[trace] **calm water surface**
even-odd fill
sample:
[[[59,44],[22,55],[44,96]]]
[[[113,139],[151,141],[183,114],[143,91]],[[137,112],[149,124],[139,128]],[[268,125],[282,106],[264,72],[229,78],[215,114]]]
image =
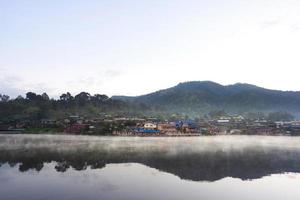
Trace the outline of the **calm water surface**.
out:
[[[100,199],[122,200],[147,199],[183,199],[197,199],[260,200],[298,200],[300,196],[300,137],[242,136],[226,136],[175,138],[104,137],[67,136],[43,135],[0,135],[0,199],[6,200],[27,199]]]

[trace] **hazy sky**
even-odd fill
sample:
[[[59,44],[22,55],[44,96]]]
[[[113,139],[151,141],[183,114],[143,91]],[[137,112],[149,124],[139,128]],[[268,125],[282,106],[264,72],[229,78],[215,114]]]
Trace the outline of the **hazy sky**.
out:
[[[300,90],[300,0],[148,0],[34,0],[0,0],[0,92],[14,96],[25,91],[46,92],[52,96],[57,96],[63,92],[69,91],[73,94],[83,91],[113,95],[139,95],[175,85],[180,82],[195,80],[210,80],[225,84],[231,84],[237,82],[245,82],[273,89]]]

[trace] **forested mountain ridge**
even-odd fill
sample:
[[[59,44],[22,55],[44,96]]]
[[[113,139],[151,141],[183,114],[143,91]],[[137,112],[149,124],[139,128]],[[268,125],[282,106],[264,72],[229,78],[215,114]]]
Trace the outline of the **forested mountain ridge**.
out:
[[[110,98],[108,96],[101,94],[92,95],[86,92],[82,92],[74,96],[69,93],[62,94],[59,99],[50,99],[46,93],[40,94],[36,94],[32,92],[28,92],[24,98],[20,96],[14,99],[10,99],[7,95],[0,95],[0,121],[31,120],[36,120],[54,118],[64,118],[71,115],[77,115],[91,117],[98,117],[101,115],[122,116],[140,116],[169,117],[175,114],[177,116],[201,117],[215,113],[240,114],[255,113],[286,112],[293,114],[296,118],[300,118],[300,92],[273,90],[263,88],[253,85],[239,83],[225,86],[209,81],[195,81],[189,82],[181,83],[173,87],[148,94],[134,97],[120,96],[114,96]]]
[[[205,113],[215,110],[223,110],[230,113],[259,112],[264,112],[285,111],[290,112],[298,116],[300,112],[300,92],[288,91],[272,90],[248,84],[239,83],[225,86],[211,81],[194,81],[192,82],[187,82],[181,83],[173,87],[155,92],[145,95],[133,97],[112,97],[115,99],[124,100],[139,103],[143,103],[152,106],[158,106],[165,110],[193,115],[200,112]]]

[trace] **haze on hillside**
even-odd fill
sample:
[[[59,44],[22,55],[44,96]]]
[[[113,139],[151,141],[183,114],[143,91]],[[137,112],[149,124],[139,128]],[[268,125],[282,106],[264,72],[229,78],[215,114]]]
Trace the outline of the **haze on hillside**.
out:
[[[125,1],[83,0],[75,1],[59,0],[61,1],[14,0],[10,1],[0,1],[0,22],[1,26],[0,37],[0,93],[15,97],[30,91],[38,93],[47,92],[51,97],[55,97],[67,91],[76,94],[83,91],[110,95],[128,95],[133,96],[145,94],[164,88],[168,88],[182,82],[194,80],[211,80],[225,85],[240,82],[253,84],[272,89],[289,90],[300,90],[299,74],[300,28],[300,2],[296,0],[281,0],[226,1],[216,0],[212,1],[196,0],[137,1],[131,0]]]

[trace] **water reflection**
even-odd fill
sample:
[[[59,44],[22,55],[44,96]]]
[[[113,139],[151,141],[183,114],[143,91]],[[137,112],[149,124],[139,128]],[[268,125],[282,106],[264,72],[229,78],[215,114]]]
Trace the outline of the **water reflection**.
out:
[[[115,163],[140,163],[149,167],[173,174],[183,179],[195,181],[214,181],[229,177],[239,178],[243,180],[260,178],[272,174],[277,174],[287,172],[300,172],[300,138],[296,137],[275,137],[239,136],[180,138],[133,138],[99,137],[59,136],[29,136],[11,135],[13,136],[2,135],[0,138],[0,165],[7,163],[12,167],[18,167],[19,172],[25,172],[31,169],[41,171],[46,163],[51,163],[55,162],[54,169],[58,172],[66,172],[72,168],[76,170],[99,169],[104,167],[108,164]]]

